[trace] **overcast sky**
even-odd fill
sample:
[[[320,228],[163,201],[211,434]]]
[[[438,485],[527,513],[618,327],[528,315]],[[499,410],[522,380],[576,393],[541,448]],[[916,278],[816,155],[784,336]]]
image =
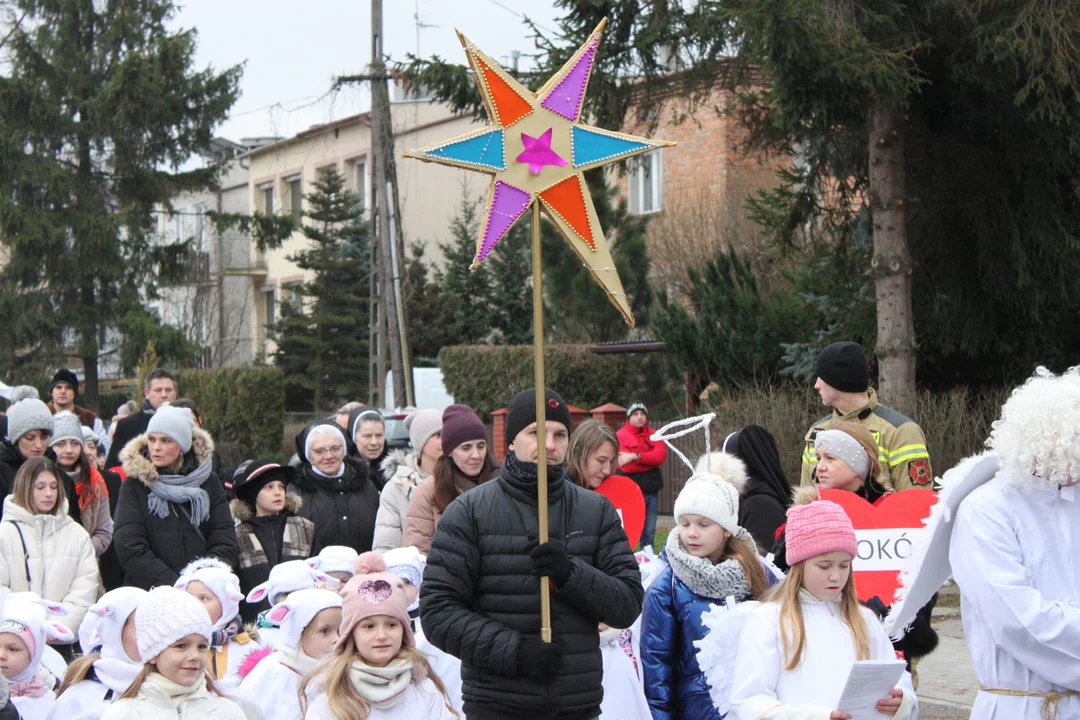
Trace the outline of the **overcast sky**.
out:
[[[180,27],[196,27],[199,37],[197,68],[209,66],[221,69],[246,61],[239,98],[230,117],[216,133],[230,139],[269,135],[290,136],[313,125],[360,112],[368,108],[368,92],[354,86],[328,95],[334,76],[364,72],[371,59],[370,3],[365,0],[317,0],[305,3],[282,0],[190,0],[179,9],[175,23]],[[417,53],[417,13],[422,26],[419,31],[419,49],[422,56],[438,55],[453,62],[464,63],[466,59],[453,29],[458,28],[493,58],[509,65],[512,50],[522,52],[521,67],[529,67],[527,55],[535,52],[535,44],[520,16],[525,14],[550,30],[556,27],[556,11],[550,0],[384,0],[384,51],[393,59],[404,59],[407,53]]]

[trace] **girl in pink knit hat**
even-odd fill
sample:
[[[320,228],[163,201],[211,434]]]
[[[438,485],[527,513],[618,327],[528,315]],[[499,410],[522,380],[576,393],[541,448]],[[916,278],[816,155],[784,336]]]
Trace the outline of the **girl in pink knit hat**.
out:
[[[404,580],[388,572],[381,556],[373,551],[359,555],[355,565],[355,573],[342,590],[342,620],[335,649],[300,686],[301,706],[306,720],[333,720],[337,718],[355,718],[359,720],[449,720],[460,717],[452,709],[444,686],[423,655],[416,648],[410,620]]]
[[[734,717],[764,720],[851,720],[851,715],[836,708],[853,664],[859,660],[896,660],[892,644],[875,614],[859,604],[850,565],[857,554],[857,539],[850,519],[838,504],[821,500],[816,487],[798,489],[794,505],[788,510],[786,530],[788,574],[747,620],[741,634],[730,699]],[[898,685],[875,706],[882,716],[905,720],[917,716],[917,703],[909,672],[904,672]]]

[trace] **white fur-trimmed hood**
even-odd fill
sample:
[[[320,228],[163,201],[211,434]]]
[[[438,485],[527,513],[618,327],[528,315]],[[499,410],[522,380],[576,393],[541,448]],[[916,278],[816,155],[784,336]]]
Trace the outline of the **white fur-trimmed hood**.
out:
[[[743,461],[731,454],[720,451],[715,451],[699,458],[695,467],[695,473],[708,473],[718,476],[733,486],[738,492],[741,497],[744,493],[748,479],[746,467]]]
[[[148,434],[144,433],[128,442],[119,455],[123,469],[129,478],[137,478],[148,486],[155,482],[159,476],[158,470],[143,452],[146,448],[148,443]],[[214,451],[214,443],[209,433],[196,427],[193,431],[191,450],[200,464],[204,463],[211,459]]]

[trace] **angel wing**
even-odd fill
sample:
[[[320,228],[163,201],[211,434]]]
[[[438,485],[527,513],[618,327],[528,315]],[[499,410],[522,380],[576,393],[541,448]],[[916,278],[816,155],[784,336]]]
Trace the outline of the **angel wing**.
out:
[[[897,592],[897,599],[883,625],[894,641],[901,639],[918,612],[952,575],[949,553],[954,518],[961,503],[971,492],[992,479],[999,469],[999,460],[995,454],[985,453],[964,460],[941,478],[939,498],[925,522],[925,530],[920,533],[900,575],[901,586]]]
[[[697,651],[698,663],[708,683],[712,702],[722,717],[730,712],[730,694],[741,632],[749,615],[760,603],[756,601],[751,601],[735,604],[732,597],[721,604],[711,604],[709,610],[702,613],[702,623],[710,631],[700,640],[693,641]]]

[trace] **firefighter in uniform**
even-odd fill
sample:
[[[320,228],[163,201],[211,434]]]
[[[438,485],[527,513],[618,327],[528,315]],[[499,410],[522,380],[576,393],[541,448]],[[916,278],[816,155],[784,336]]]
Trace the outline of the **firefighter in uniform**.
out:
[[[814,442],[816,434],[843,420],[859,422],[868,429],[878,443],[881,487],[867,487],[870,503],[887,492],[918,488],[933,489],[933,477],[924,434],[916,423],[899,412],[879,404],[875,390],[869,387],[869,365],[863,348],[855,342],[838,342],[826,347],[817,358],[815,369],[817,377],[815,387],[826,406],[834,409],[830,415],[816,422],[807,433],[802,453],[801,485],[813,484],[816,480],[817,459]]]

